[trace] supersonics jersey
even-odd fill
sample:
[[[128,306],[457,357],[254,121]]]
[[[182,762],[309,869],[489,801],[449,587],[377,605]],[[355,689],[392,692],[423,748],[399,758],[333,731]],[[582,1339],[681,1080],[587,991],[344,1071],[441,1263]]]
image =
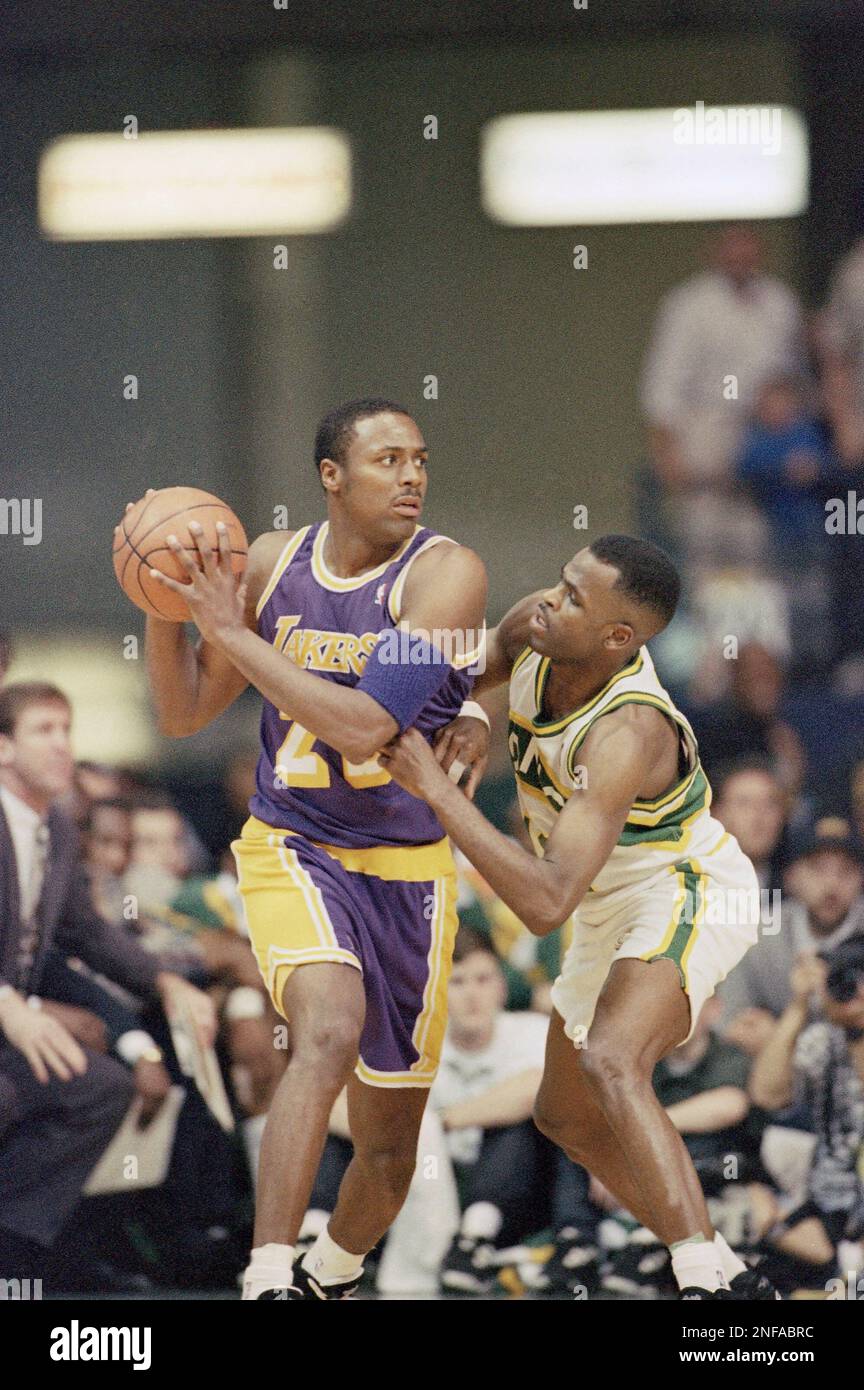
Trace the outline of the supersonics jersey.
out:
[[[374,759],[355,765],[265,699],[261,719],[261,749],[250,810],[259,820],[335,847],[358,848],[381,845],[422,845],[442,839],[444,832],[428,805],[398,786]],[[422,552],[448,539],[420,526],[388,562],[351,579],[335,576],[323,560],[328,522],[298,530],[284,547],[256,609],[258,634],[299,666],[337,684],[354,687],[362,675],[368,657],[383,632],[400,622],[402,595],[411,564]],[[454,662],[443,685],[418,716],[415,725],[427,738],[456,717],[473,684],[468,669],[477,653],[466,653]]]
[[[658,678],[648,650],[642,646],[633,659],[584,705],[560,720],[543,718],[543,698],[551,661],[526,647],[512,667],[510,686],[509,749],[515,773],[520,806],[536,850],[541,854],[557,817],[572,794],[585,785],[585,772],[578,755],[593,725],[602,717],[628,703],[648,704],[663,711],[679,730],[679,777],[675,786],[654,800],[635,800],[616,845],[588,892],[597,896],[650,880],[687,857],[710,853],[726,837],[723,827],[710,814],[711,790],[700,765],[696,738],[688,721],[675,707]]]

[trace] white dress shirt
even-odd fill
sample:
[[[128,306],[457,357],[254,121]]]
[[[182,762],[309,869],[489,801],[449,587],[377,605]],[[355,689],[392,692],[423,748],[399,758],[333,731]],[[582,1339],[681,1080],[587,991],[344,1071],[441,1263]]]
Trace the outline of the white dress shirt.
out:
[[[45,824],[45,818],[4,785],[0,784],[0,803],[9,826],[16,858],[19,892],[20,916],[22,921],[29,922],[34,915],[41,893],[41,876],[34,872],[37,855],[37,833]]]

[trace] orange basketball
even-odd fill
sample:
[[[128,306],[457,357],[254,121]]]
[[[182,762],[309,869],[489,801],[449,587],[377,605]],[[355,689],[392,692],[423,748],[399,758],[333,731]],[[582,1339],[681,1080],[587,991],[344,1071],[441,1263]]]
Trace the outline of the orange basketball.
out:
[[[144,497],[125,513],[115,531],[113,547],[113,563],[118,582],[132,602],[146,613],[176,622],[190,620],[188,606],[182,597],[161,585],[148,571],[153,568],[182,583],[188,583],[188,576],[167,544],[168,535],[175,535],[182,545],[195,556],[197,552],[193,537],[188,528],[191,521],[199,522],[207,539],[214,550],[218,547],[217,522],[222,521],[227,526],[234,574],[242,577],[247,561],[248,544],[244,528],[231,509],[216,496],[194,487],[177,486],[157,490]]]

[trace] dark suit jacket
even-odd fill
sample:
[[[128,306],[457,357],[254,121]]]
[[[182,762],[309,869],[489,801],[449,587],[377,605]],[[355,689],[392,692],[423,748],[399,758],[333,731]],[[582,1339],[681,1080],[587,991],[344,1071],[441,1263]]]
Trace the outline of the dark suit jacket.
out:
[[[81,862],[77,829],[70,817],[57,808],[50,808],[47,819],[50,835],[50,847],[39,911],[41,933],[27,991],[38,995],[42,974],[50,950],[79,958],[93,969],[139,996],[152,996],[161,962],[124,934],[122,929],[103,920],[93,905],[85,872]],[[15,854],[9,826],[0,805],[0,984],[15,984],[20,925],[19,887]]]

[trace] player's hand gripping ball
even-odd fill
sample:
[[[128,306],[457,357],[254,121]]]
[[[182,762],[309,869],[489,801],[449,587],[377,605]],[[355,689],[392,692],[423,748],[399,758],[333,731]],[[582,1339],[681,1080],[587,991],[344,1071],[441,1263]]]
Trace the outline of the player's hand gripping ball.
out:
[[[129,505],[114,533],[113,556],[115,574],[126,595],[145,613],[175,622],[187,622],[191,616],[185,598],[154,579],[149,570],[154,569],[181,583],[188,583],[189,575],[169,543],[168,536],[175,536],[187,553],[198,560],[198,550],[188,523],[199,522],[205,539],[214,551],[218,550],[217,522],[226,525],[232,573],[238,580],[243,574],[247,564],[248,543],[244,528],[232,510],[216,496],[196,488],[178,486],[156,490],[149,490],[139,502]]]

